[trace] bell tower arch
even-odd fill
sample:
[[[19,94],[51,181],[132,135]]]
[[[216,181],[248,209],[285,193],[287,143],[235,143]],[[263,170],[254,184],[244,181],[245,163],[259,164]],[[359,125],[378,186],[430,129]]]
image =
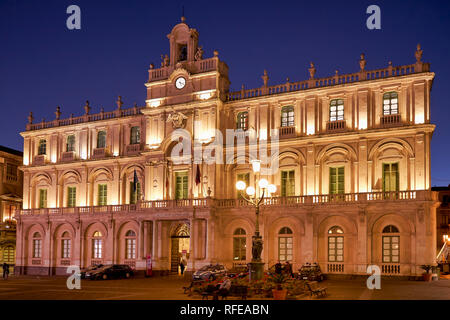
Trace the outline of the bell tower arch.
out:
[[[190,62],[194,61],[198,46],[198,33],[196,29],[190,28],[186,23],[185,17],[181,17],[181,23],[177,24],[167,36],[169,40],[170,46],[170,65],[173,66],[180,62]]]

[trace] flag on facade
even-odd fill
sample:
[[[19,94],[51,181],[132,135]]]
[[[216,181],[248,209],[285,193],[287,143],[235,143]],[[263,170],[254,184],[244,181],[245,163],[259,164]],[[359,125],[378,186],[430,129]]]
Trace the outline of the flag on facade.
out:
[[[135,169],[134,171],[133,186],[133,192],[136,193],[137,189],[138,179],[137,174]]]
[[[197,168],[195,182],[197,186],[201,181],[201,176],[199,164],[197,164]]]

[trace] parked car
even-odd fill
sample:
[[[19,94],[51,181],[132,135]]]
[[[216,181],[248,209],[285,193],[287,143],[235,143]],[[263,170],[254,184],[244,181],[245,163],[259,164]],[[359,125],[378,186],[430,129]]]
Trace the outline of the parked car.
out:
[[[80,271],[79,275],[81,279],[85,279],[86,272],[87,273],[93,271],[99,268],[103,267],[103,264],[98,264],[100,265],[92,265],[86,268],[80,270]]]
[[[101,279],[105,280],[109,279],[126,278],[130,278],[134,273],[130,266],[124,265],[115,264],[113,265],[107,265],[96,269],[86,273],[86,279],[97,280]]]
[[[211,264],[206,266],[205,266],[200,269],[193,274],[193,280],[213,280],[217,278],[218,276],[222,276],[226,275],[227,271],[224,265],[220,264],[213,265]]]
[[[310,263],[306,263],[299,269],[299,273],[298,278],[302,280],[314,281],[318,281],[320,282],[324,280],[324,276],[321,271],[320,266],[316,263],[315,262],[312,266]]]

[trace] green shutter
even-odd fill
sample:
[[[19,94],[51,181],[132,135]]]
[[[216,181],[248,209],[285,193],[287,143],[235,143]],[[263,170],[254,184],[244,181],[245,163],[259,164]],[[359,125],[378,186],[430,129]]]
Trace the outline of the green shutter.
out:
[[[39,192],[39,208],[46,208],[47,206],[47,189],[40,189]]]
[[[100,206],[107,205],[107,185],[105,184],[99,184],[98,187],[98,205]]]
[[[392,192],[399,191],[399,176],[398,163],[390,163],[388,164],[383,164],[383,192]]]
[[[329,194],[341,194],[345,193],[345,180],[344,167],[333,167],[335,168],[330,168],[329,187]]]
[[[75,207],[76,205],[76,187],[68,187],[67,190],[68,197],[67,200],[67,207]]]
[[[176,172],[176,183],[175,198],[178,199],[187,199],[188,197],[188,172]]]
[[[284,197],[295,196],[295,170],[290,170],[288,171],[282,171],[281,174],[281,196]]]
[[[130,182],[130,204],[136,204],[139,199],[140,199],[141,191],[141,187],[140,182],[137,182],[136,189],[136,193],[134,190],[134,181]]]
[[[248,173],[244,173],[240,174],[237,174],[237,176],[236,183],[237,181],[241,181],[245,182],[246,186],[248,187],[250,184],[250,174]],[[238,190],[237,195],[238,198],[241,199],[242,199],[244,194],[245,194],[245,190],[241,191]]]

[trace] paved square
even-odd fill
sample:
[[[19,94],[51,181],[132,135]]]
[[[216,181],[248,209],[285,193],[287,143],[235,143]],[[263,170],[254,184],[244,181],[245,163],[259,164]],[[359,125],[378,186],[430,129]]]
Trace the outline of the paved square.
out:
[[[197,295],[189,296],[183,293],[182,286],[186,286],[190,283],[183,278],[176,276],[145,278],[138,277],[131,279],[98,281],[82,280],[80,290],[67,290],[65,277],[37,277],[25,276],[17,277],[13,276],[6,280],[0,280],[0,300],[45,300],[49,299],[64,300],[191,300],[202,299]],[[365,280],[360,280],[330,280],[321,283],[328,288],[329,295],[322,299],[331,300],[392,300],[396,299],[417,300],[450,300],[450,280],[444,279],[432,282],[385,280],[381,281],[381,290],[367,290]],[[311,299],[307,295],[297,296],[298,300]]]

